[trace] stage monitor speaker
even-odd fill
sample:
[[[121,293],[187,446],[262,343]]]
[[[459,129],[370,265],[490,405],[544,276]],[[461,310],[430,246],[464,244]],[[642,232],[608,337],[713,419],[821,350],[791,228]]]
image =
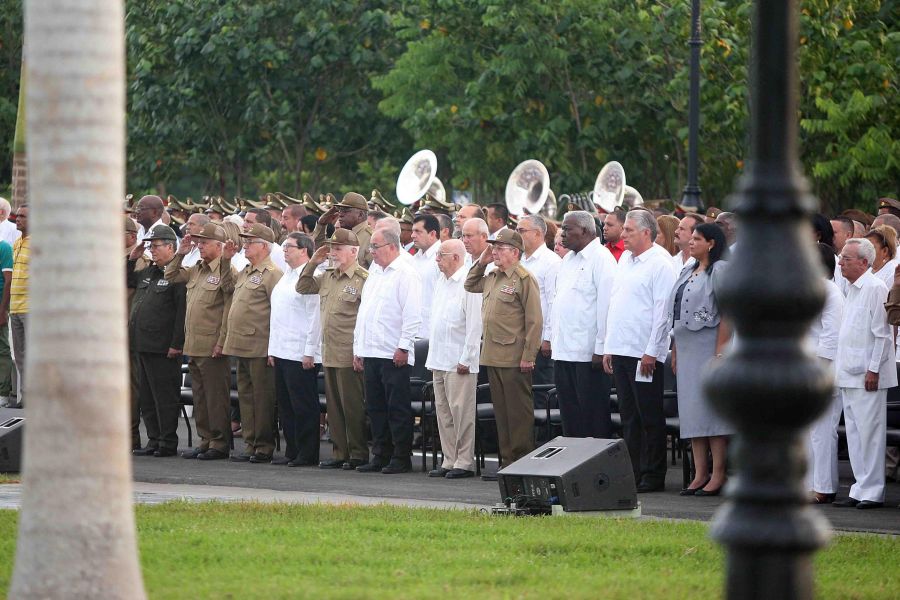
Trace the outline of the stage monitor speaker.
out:
[[[0,408],[0,472],[10,473],[15,472],[20,472],[25,418],[24,409],[6,409]]]
[[[552,505],[560,505],[565,512],[617,510],[632,510],[637,508],[637,495],[631,462],[624,440],[557,437],[524,457],[498,471],[498,478],[502,499],[523,499],[549,510]]]

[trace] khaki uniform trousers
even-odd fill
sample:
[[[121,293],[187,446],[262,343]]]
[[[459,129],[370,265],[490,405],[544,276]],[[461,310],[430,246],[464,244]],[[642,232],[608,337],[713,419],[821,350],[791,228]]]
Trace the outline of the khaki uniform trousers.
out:
[[[237,376],[238,394],[241,416],[242,437],[245,443],[245,454],[259,453],[272,456],[275,448],[275,390],[274,369],[267,364],[267,357],[244,358],[237,357]]]
[[[368,462],[369,453],[367,441],[366,414],[364,399],[364,375],[350,368],[324,367],[327,420],[333,445],[333,459],[338,460],[357,460]]]
[[[188,364],[192,382],[193,412],[198,436],[200,437],[199,449],[203,451],[211,448],[227,454],[229,450],[231,437],[230,412],[230,400],[231,376],[229,359],[225,357],[190,357]]]
[[[443,458],[442,469],[461,469],[475,471],[474,445],[475,433],[477,374],[459,374],[455,371],[432,370],[436,412]]]
[[[488,366],[487,370],[498,433],[501,465],[507,466],[530,452],[534,449],[534,419],[532,391],[532,373],[522,373],[519,367],[492,367]]]

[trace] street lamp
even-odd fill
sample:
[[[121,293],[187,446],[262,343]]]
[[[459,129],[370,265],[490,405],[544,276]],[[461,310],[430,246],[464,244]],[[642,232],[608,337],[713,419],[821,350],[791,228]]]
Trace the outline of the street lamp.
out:
[[[755,0],[751,72],[751,148],[746,172],[729,204],[741,219],[741,236],[719,289],[720,304],[735,326],[738,341],[733,353],[711,368],[704,386],[712,405],[736,426],[737,434],[733,452],[737,470],[728,487],[728,501],[717,514],[712,527],[712,536],[727,547],[727,597],[731,599],[798,599],[813,598],[812,556],[827,540],[830,528],[822,515],[809,508],[802,479],[806,468],[804,437],[806,428],[826,406],[832,394],[832,376],[803,348],[808,326],[824,305],[824,290],[818,258],[810,241],[809,218],[817,204],[801,174],[797,153],[797,82],[796,45],[798,34],[797,0]]]
[[[700,51],[702,43],[701,38],[700,0],[692,0],[691,17],[690,60],[690,84],[689,113],[688,180],[683,192],[681,205],[690,207],[699,208],[701,201],[700,196],[701,192],[698,181],[698,139],[699,119]]]

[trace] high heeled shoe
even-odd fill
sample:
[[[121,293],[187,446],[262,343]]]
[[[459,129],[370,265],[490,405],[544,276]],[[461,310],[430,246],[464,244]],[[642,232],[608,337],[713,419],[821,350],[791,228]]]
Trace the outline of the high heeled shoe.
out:
[[[691,496],[696,495],[697,491],[705,487],[709,482],[712,479],[710,478],[703,483],[699,487],[693,488],[687,487],[682,489],[679,493],[680,496]]]
[[[719,487],[714,490],[706,490],[701,488],[695,492],[694,496],[705,497],[710,497],[719,496],[721,492],[724,487],[726,482],[723,482]]]

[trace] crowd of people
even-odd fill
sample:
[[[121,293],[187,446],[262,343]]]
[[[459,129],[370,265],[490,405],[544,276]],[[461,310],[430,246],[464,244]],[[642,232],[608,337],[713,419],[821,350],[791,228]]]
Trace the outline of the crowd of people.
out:
[[[442,461],[428,476],[454,479],[474,476],[476,385],[487,381],[495,414],[501,464],[510,464],[535,449],[533,384],[553,384],[557,393],[564,436],[612,438],[611,393],[613,387],[638,493],[664,490],[667,463],[663,373],[667,360],[676,377],[680,436],[691,443],[696,474],[680,495],[717,496],[727,480],[727,443],[735,430],[706,404],[701,384],[704,370],[736,343],[727,318],[720,313],[716,290],[730,263],[741,258],[736,215],[713,208],[703,214],[633,208],[602,214],[570,209],[559,223],[529,213],[513,220],[504,205],[450,207],[430,200],[398,219],[358,193],[350,192],[319,215],[301,203],[240,209],[212,201],[203,212],[145,195],[124,216],[132,382],[132,438],[134,455],[177,456],[182,364],[187,363],[199,445],[180,453],[186,459],[266,463],[392,474],[410,472],[414,432],[410,376],[417,359],[431,374]],[[900,201],[881,199],[876,217],[852,209],[831,219],[815,214],[811,229],[821,261],[828,302],[809,332],[809,348],[836,377],[833,401],[807,434],[811,464],[806,483],[812,502],[864,508],[883,506],[886,476],[896,476],[896,449],[886,449],[886,390],[897,385],[897,326],[900,322],[900,284],[895,288]],[[10,322],[19,388],[13,393],[3,365],[10,365],[8,345],[0,344],[0,395],[4,403],[21,407],[27,307],[28,237],[26,206],[18,209],[13,232],[6,217],[0,220],[0,265],[4,274],[1,316]],[[838,500],[838,425],[843,413],[854,483],[847,498]],[[324,385],[331,456],[320,457],[319,371]],[[285,438],[284,456],[275,456],[277,426]],[[237,410],[230,401],[232,368],[236,369]],[[243,452],[230,452],[232,437],[243,437]],[[428,352],[416,355],[424,340]],[[140,439],[141,420],[148,439]]]

